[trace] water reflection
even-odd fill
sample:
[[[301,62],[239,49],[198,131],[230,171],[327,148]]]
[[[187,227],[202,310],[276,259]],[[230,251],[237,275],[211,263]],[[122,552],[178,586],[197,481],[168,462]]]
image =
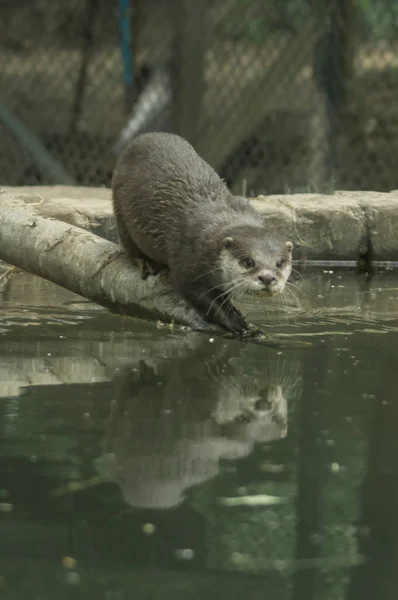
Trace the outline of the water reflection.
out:
[[[314,308],[285,321],[279,316],[269,315],[270,330],[280,339],[278,350],[191,334],[160,330],[153,325],[83,310],[78,305],[29,308],[2,303],[0,341],[0,505],[0,595],[5,598],[68,598],[79,593],[90,600],[159,598],[163,600],[212,598],[296,600],[308,599],[391,600],[397,596],[398,420],[396,394],[398,288],[393,278],[379,289],[358,291],[356,284],[326,273],[314,281]],[[311,340],[311,346],[294,350],[284,344],[283,336]]]
[[[130,506],[150,508],[169,508],[182,503],[186,490],[218,475],[220,459],[233,461],[248,456],[256,443],[265,443],[285,437],[287,432],[288,403],[298,399],[300,391],[299,362],[272,351],[262,350],[262,370],[253,369],[245,373],[245,350],[234,345],[210,356],[208,342],[190,352],[182,359],[162,360],[152,368],[142,359],[137,366],[125,367],[117,378],[117,387],[106,439],[106,453],[102,462],[102,469],[120,485],[125,500]]]

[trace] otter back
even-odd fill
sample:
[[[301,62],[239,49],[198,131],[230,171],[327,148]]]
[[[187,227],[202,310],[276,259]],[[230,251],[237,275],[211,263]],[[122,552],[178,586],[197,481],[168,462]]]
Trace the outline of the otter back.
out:
[[[215,172],[195,151],[190,144],[178,136],[165,133],[139,135],[126,149],[117,162],[112,181],[114,209],[116,216],[121,220],[131,236],[144,254],[160,264],[168,264],[169,241],[176,241],[184,233],[189,234],[189,230],[205,225],[210,205],[228,195],[228,189]]]

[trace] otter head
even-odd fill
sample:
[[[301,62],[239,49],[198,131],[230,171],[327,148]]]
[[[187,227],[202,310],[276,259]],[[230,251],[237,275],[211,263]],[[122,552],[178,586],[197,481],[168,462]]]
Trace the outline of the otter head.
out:
[[[291,273],[293,245],[290,241],[282,243],[271,237],[263,227],[239,226],[229,230],[223,237],[219,261],[219,269],[221,273],[225,290],[229,290],[234,295],[263,293],[270,296],[283,292],[287,280]]]

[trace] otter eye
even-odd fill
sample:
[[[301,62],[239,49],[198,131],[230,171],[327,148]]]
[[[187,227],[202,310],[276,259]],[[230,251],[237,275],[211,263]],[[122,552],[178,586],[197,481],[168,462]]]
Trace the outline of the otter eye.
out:
[[[285,261],[281,260],[279,260],[276,264],[276,266],[278,269],[282,267],[283,266]]]
[[[255,262],[254,260],[250,258],[246,258],[243,262],[246,268],[251,268],[255,266]]]

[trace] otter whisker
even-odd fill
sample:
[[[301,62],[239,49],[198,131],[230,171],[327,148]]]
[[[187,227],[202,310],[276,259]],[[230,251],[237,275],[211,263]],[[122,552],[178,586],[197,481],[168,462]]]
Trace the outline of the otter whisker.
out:
[[[236,288],[233,295],[234,300],[238,301],[244,296],[248,293],[250,286],[248,282],[244,280],[242,286]]]
[[[226,302],[234,295],[233,293],[235,289],[239,289],[241,286],[243,280],[244,283],[244,277],[242,276],[240,277],[235,279],[230,282],[230,287],[225,291],[214,299],[211,305],[211,307],[213,306],[214,302],[221,298],[223,296],[225,296],[224,300],[221,303],[216,312],[218,313],[221,309],[225,307]],[[227,310],[231,310],[230,306]]]
[[[289,306],[287,296],[287,292],[286,287],[283,292],[280,294],[284,310],[284,316],[286,323],[288,320]]]
[[[290,281],[285,282],[290,286],[294,288],[300,293],[306,295],[298,286]]]
[[[220,270],[218,266],[217,266],[203,273],[191,280],[190,279],[190,283],[193,283],[204,277],[209,274],[214,273]]]
[[[243,276],[239,276],[241,277],[236,278],[230,282],[229,283],[230,287],[227,289],[227,293],[231,296],[234,296],[234,291],[237,290],[239,291],[244,283],[245,283],[244,278]]]
[[[229,290],[226,290],[222,292],[217,296],[215,297],[211,303],[209,308],[208,311],[209,312],[213,306],[215,302],[224,296],[225,296],[225,298],[216,312],[220,312],[219,311],[224,303],[230,298],[230,294]],[[212,288],[213,290],[217,288]]]
[[[286,313],[287,309],[287,305],[285,295],[285,290],[279,291],[277,295],[279,300],[281,301],[284,312]]]
[[[302,280],[304,279],[302,274],[298,271],[297,270],[292,268],[291,271],[293,273],[294,273]]]
[[[284,292],[289,293],[295,299],[297,299],[299,290],[297,287],[297,286],[292,285],[290,282],[286,282],[285,289],[284,287]]]
[[[281,293],[280,297],[282,301],[284,307],[285,313],[288,313],[290,307],[291,309],[292,305],[297,306],[297,300],[292,290],[285,288],[283,292]],[[291,297],[293,297],[293,302],[291,301]]]
[[[208,293],[217,289],[222,289],[222,284],[219,284],[217,285],[205,290],[198,298],[199,299],[200,299],[208,294]],[[220,293],[222,295],[227,292],[224,291]],[[218,297],[214,299],[216,300]]]
[[[231,299],[230,295],[227,295],[220,304],[217,309],[217,312],[225,308],[226,303]],[[227,304],[227,309],[228,311],[232,310],[231,308],[231,304],[229,301],[229,304]]]
[[[207,312],[208,313],[210,312],[215,302],[221,298],[221,297],[226,294],[225,293],[221,294],[215,298],[214,299],[211,303]],[[221,306],[220,305],[216,311],[217,314],[219,312],[222,305]],[[228,298],[229,297],[225,298],[228,299]]]
[[[223,291],[217,296],[213,299],[207,311],[207,315],[210,312],[215,302],[217,302],[221,297],[225,296],[224,300],[221,303],[216,312],[216,314],[222,309],[225,303],[229,300],[231,295],[231,291],[238,285],[240,285],[239,280],[238,283]],[[211,290],[206,290],[199,298],[203,297],[204,295],[210,291],[212,291],[221,286],[215,286],[212,288],[209,289]]]
[[[285,287],[283,291],[280,294],[280,298],[283,304],[285,309],[287,310],[288,306],[288,300],[287,296],[289,291],[290,295],[291,295],[292,292]]]
[[[240,286],[242,281],[245,278],[241,275],[239,275],[239,276],[231,280],[224,284],[229,294],[230,293],[237,287]]]
[[[233,281],[236,282],[237,281],[237,283],[233,283],[232,284],[224,293],[219,295],[212,303],[212,305],[217,300],[224,295],[225,297],[223,301],[220,305],[217,312],[219,311],[230,298],[234,289],[239,288],[241,284],[241,279],[243,278],[239,278],[238,281],[236,279]]]
[[[285,288],[286,293],[290,293],[292,298],[295,302],[297,307],[301,309],[302,308],[302,304],[296,291],[296,289],[299,293],[301,291],[295,286],[289,282],[287,282],[287,284]]]

